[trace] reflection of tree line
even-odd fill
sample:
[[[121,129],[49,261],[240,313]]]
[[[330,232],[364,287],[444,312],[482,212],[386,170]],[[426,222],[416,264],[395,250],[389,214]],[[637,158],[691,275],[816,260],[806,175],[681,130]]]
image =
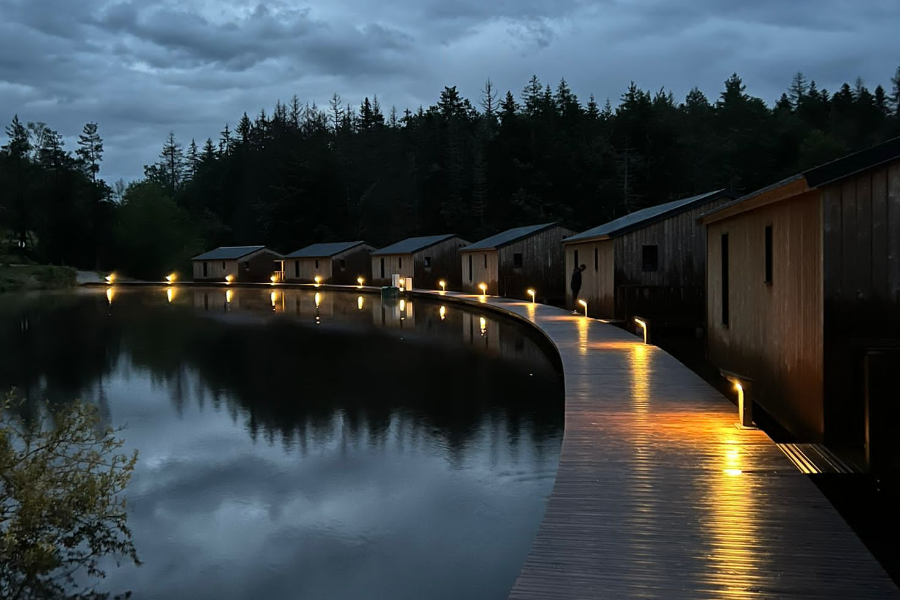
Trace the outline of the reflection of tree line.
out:
[[[475,315],[475,338],[467,338],[473,314],[454,309],[446,311],[442,321],[437,306],[423,303],[381,305],[377,297],[365,295],[360,309],[356,295],[320,294],[318,308],[313,293],[298,292],[273,299],[269,290],[235,290],[227,302],[224,290],[178,290],[170,307],[162,290],[118,292],[111,306],[103,295],[62,298],[46,311],[46,301],[3,311],[1,336],[4,342],[22,348],[14,362],[0,365],[2,383],[28,389],[31,397],[100,399],[100,381],[118,366],[146,368],[155,382],[166,386],[178,411],[189,398],[228,410],[236,421],[244,415],[250,435],[306,449],[312,440],[332,438],[337,426],[348,443],[382,444],[397,434],[407,443],[436,434],[454,455],[483,427],[516,443],[519,428],[526,428],[539,441],[560,437],[562,422],[561,382],[535,341],[510,324],[489,320],[483,337]],[[220,319],[198,319],[190,306],[211,311],[235,310],[245,314],[223,326]],[[468,352],[466,345],[489,348],[489,354]],[[267,318],[273,312],[293,314],[292,318]],[[117,364],[118,356],[129,356],[128,364]],[[519,361],[499,360],[500,355],[515,356]],[[17,327],[22,318],[30,323],[24,330]],[[382,325],[396,335],[378,332]],[[314,327],[317,313],[323,328]]]

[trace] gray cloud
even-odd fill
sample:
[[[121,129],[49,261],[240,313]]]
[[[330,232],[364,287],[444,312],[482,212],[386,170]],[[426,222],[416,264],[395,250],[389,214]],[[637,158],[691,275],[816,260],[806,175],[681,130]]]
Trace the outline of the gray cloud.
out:
[[[248,4],[242,0],[6,0],[0,4],[0,120],[7,121],[17,112],[23,120],[46,121],[72,140],[86,121],[98,121],[107,143],[102,175],[110,180],[140,176],[142,164],[154,161],[166,132],[173,129],[181,140],[216,138],[225,123],[296,94],[303,100],[324,105],[334,91],[353,104],[376,93],[384,106],[412,107],[433,103],[444,85],[454,85],[475,101],[484,80],[490,76],[499,89],[519,92],[532,74],[553,85],[564,75],[579,96],[610,97],[614,103],[631,80],[646,89],[668,88],[681,98],[695,84],[715,99],[725,78],[736,71],[744,78],[749,92],[774,102],[798,69],[831,91],[859,76],[871,86],[887,83],[899,61],[893,46],[900,19],[895,0],[824,0],[816,2],[689,0],[510,0],[487,2],[476,0],[394,0],[374,7],[368,0],[310,0],[303,4],[278,0]]]

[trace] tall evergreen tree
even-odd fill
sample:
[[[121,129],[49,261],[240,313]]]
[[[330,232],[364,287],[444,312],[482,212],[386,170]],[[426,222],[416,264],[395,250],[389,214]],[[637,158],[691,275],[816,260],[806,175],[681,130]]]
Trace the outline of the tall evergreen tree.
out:
[[[96,183],[97,178],[100,168],[99,164],[102,160],[103,154],[103,142],[98,133],[98,127],[97,123],[88,123],[84,125],[83,130],[78,139],[79,148],[75,151],[84,164],[94,183]]]

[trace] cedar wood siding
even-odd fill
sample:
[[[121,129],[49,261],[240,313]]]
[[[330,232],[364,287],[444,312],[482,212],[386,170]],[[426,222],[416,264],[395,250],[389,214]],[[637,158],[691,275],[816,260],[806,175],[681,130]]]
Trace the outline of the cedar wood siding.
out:
[[[873,343],[855,340],[900,339],[900,160],[890,164],[825,185],[822,190],[824,230],[824,341],[826,438],[830,443],[859,446],[864,440],[865,414],[864,397],[863,348]],[[889,407],[875,404],[869,426],[878,427]],[[896,404],[896,396],[888,404]]]
[[[590,241],[565,245],[565,278],[564,282],[567,306],[571,306],[573,302],[572,294],[570,286],[571,276],[577,264],[585,264],[586,268],[582,275],[582,286],[579,298],[585,300],[588,304],[588,313],[592,316],[600,318],[612,318],[614,309],[614,240],[605,240],[603,241]],[[575,259],[576,251],[578,255],[577,263]]]
[[[814,190],[787,200],[763,206],[708,225],[707,299],[708,356],[716,366],[753,378],[747,395],[803,441],[821,441],[824,430],[823,390],[823,285],[821,192]],[[728,234],[729,323],[723,326],[721,238]],[[765,227],[772,225],[772,284],[765,283]]]
[[[461,267],[461,291],[471,293],[480,293],[479,284],[484,282],[488,287],[487,293],[491,295],[501,295],[499,291],[499,267],[498,263],[499,251],[495,250],[481,250],[472,252],[459,252]],[[470,262],[472,267],[470,272]]]
[[[372,279],[373,285],[391,285],[391,274],[399,274],[404,277],[413,277],[413,287],[420,289],[439,289],[438,281],[443,280],[447,281],[447,289],[460,290],[460,273],[458,267],[458,250],[469,242],[457,237],[452,237],[412,254],[376,255],[371,256]],[[380,260],[384,258],[385,268],[385,278],[380,277]],[[425,257],[431,258],[431,268],[425,268]]]
[[[357,284],[357,278],[362,276],[367,283],[371,280],[371,263],[369,255],[374,248],[364,244],[346,250],[329,257],[285,258],[285,281],[301,282],[306,283],[314,281],[315,274],[321,276],[323,283],[353,285]],[[341,260],[346,261],[344,270],[340,268]]]
[[[614,318],[629,322],[636,316],[646,317],[655,326],[671,326],[702,327],[705,321],[706,227],[696,222],[699,216],[733,200],[728,197],[721,197],[633,231],[615,237],[615,299]],[[657,245],[658,267],[656,271],[643,271],[643,249],[645,245]]]
[[[263,248],[247,255],[237,260],[193,260],[193,280],[198,281],[224,281],[228,274],[234,275],[235,282],[269,282],[272,275],[276,269],[275,260],[281,260],[280,256],[267,249]],[[203,262],[207,263],[207,277],[203,276]],[[245,262],[249,262],[249,269],[245,267]]]
[[[566,279],[562,239],[573,234],[571,230],[555,225],[491,250],[461,251],[460,256],[462,283],[462,292],[480,293],[479,283],[486,283],[489,287],[487,293],[511,298],[530,299],[527,293],[528,288],[535,289],[537,297],[552,300],[560,300],[565,297]],[[514,254],[522,254],[522,268],[515,268]],[[469,256],[472,260],[472,273],[470,279]]]

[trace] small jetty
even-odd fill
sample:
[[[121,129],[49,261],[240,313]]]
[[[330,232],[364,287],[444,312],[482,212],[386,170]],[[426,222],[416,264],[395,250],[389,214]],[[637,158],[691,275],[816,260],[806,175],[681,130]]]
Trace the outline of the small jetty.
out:
[[[419,295],[474,304],[527,320],[548,338],[560,354],[565,384],[565,431],[555,484],[536,538],[509,598],[517,600],[641,599],[900,599],[900,591],[829,501],[762,430],[738,430],[736,406],[672,356],[615,326],[549,306],[493,297],[434,292],[415,292]]]

